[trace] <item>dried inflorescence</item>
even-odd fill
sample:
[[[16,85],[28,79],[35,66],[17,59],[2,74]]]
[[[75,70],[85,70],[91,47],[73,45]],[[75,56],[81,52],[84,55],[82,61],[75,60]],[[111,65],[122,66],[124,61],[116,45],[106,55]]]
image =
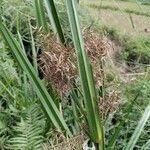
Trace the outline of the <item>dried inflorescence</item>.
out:
[[[106,39],[102,37],[100,38],[99,36],[92,32],[88,30],[86,30],[84,34],[85,50],[86,50],[90,60],[92,66],[95,82],[97,87],[100,87],[102,85],[103,71],[101,58],[107,54],[107,47],[108,47],[106,43]]]
[[[99,108],[100,116],[101,116],[103,120],[105,120],[108,114],[114,112],[118,107],[120,103],[120,92],[115,90],[112,90],[112,91],[106,94],[105,95],[103,98],[101,97],[98,104]]]
[[[67,47],[62,44],[58,42],[54,36],[50,34],[51,35],[43,36],[42,39],[42,46],[43,52],[40,58],[40,67],[46,79],[47,79],[52,82],[53,82],[54,87],[60,95],[61,94],[62,94],[69,90],[70,86],[70,82],[74,81],[78,76],[77,61],[75,51],[73,48]],[[100,63],[101,57],[105,55],[106,53],[106,49],[105,40],[100,38],[95,34],[89,31],[89,30],[84,32],[84,34],[85,48],[87,52],[91,62],[94,74],[94,78],[97,86],[101,86],[102,70]]]
[[[51,35],[47,35],[49,36],[43,37],[42,42],[43,53],[42,54],[40,57],[40,68],[42,71],[46,79],[47,79],[52,82],[53,82],[53,84],[58,93],[62,93],[66,92],[69,88],[69,82],[75,78],[76,78],[77,73],[76,64],[76,60],[75,56],[74,51],[72,48],[66,47],[62,44],[58,43],[56,39]]]
[[[43,149],[52,150],[66,150],[81,149],[82,147],[82,145],[84,142],[85,135],[81,132],[80,134],[68,139],[68,138],[65,137],[63,133],[55,131],[51,131],[55,133],[51,135],[55,135],[56,136],[50,139],[55,139],[51,141],[49,141],[46,143],[42,145]]]

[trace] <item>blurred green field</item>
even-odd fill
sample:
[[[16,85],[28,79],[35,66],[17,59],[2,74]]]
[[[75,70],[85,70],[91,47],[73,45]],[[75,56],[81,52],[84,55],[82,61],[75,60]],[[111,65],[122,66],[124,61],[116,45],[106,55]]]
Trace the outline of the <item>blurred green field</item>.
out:
[[[150,6],[146,5],[141,5],[140,3],[136,2],[121,1],[111,0],[100,1],[96,0],[90,1],[92,0],[84,0],[82,1],[89,5],[91,4],[100,5],[103,7],[103,6],[107,7],[106,6],[117,8],[122,11],[126,9],[128,9],[134,11],[146,13],[150,14]]]
[[[150,27],[150,6],[146,5],[142,5],[138,3],[134,2],[127,2],[111,0],[112,1],[101,1],[95,0],[91,1],[83,0],[82,3],[85,8],[86,6],[87,11],[90,11],[90,14],[93,19],[93,17],[102,24],[107,26],[115,28],[125,34],[129,34],[137,36],[150,36],[150,31],[149,33]]]
[[[138,2],[144,5],[150,5],[150,0],[121,0],[119,1],[130,2]]]

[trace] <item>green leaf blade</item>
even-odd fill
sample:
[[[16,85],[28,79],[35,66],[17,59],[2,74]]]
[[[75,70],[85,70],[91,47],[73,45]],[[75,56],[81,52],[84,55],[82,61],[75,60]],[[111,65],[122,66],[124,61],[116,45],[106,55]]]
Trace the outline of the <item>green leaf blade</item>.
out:
[[[124,149],[127,150],[133,150],[135,145],[141,134],[141,132],[142,132],[144,127],[150,116],[150,102],[149,104],[146,108],[141,119],[140,120],[132,136],[128,143],[126,148]]]
[[[63,117],[60,113],[53,100],[47,91],[45,87],[40,80],[37,75],[37,74],[27,58],[24,54],[18,43],[13,37],[13,36],[9,31],[3,24],[4,23],[0,22],[0,31],[5,41],[11,50],[15,59],[20,66],[26,73],[28,76],[28,77],[32,83],[36,93],[39,98],[41,103],[43,107],[45,112],[47,113],[48,119],[50,119],[56,128],[61,129],[65,131],[66,131],[69,136],[73,136],[72,135],[70,131],[67,126]]]
[[[41,0],[35,0],[34,2],[35,8],[36,16],[38,27],[42,27],[45,32],[48,33],[49,32],[48,25],[47,23],[45,14],[43,5],[43,1]]]
[[[48,17],[52,26],[53,31],[56,36],[57,36],[60,41],[60,42],[64,44],[65,42],[65,40],[62,28],[60,22],[57,12],[56,8],[55,7],[54,1],[52,0],[44,0],[45,5],[48,15]]]
[[[98,109],[96,103],[97,97],[94,82],[93,76],[90,64],[86,53],[84,49],[83,39],[81,34],[79,21],[76,6],[76,1],[72,0],[66,0],[67,12],[68,12],[69,20],[71,26],[71,30],[73,39],[74,45],[76,51],[78,62],[79,71],[81,83],[83,91],[84,100],[86,109],[88,123],[89,129],[89,133],[91,138],[93,142],[102,144],[101,145],[102,148],[103,146],[103,131],[99,116]]]

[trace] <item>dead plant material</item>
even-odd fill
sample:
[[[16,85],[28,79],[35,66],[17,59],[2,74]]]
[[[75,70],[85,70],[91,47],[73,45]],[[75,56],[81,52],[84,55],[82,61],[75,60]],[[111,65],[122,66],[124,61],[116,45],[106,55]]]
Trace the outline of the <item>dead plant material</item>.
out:
[[[75,79],[77,74],[76,61],[74,50],[59,43],[55,41],[58,41],[51,35],[49,35],[45,37],[42,37],[42,44],[43,52],[40,58],[40,68],[42,71],[46,79],[52,82],[53,82],[54,87],[59,94],[61,94],[65,92],[69,89],[69,84],[71,80]]]
[[[90,60],[92,66],[95,82],[97,87],[100,87],[102,85],[103,73],[102,61],[101,61],[103,57],[105,57],[107,55],[107,51],[108,45],[106,43],[106,39],[102,37],[100,37],[96,34],[95,33],[90,31],[91,30],[85,30],[84,35],[85,50],[86,50]]]
[[[80,135],[77,135],[72,138],[68,139],[64,137],[62,142],[62,137],[61,139],[61,143],[58,137],[57,139],[58,141],[56,142],[59,142],[54,144],[52,143],[54,142],[50,141],[42,145],[43,149],[46,150],[69,150],[82,149],[82,145],[84,141],[84,135],[82,134],[78,134]]]
[[[42,46],[43,52],[40,58],[40,68],[42,71],[44,75],[47,80],[51,81],[54,86],[54,87],[59,94],[62,95],[67,91],[70,89],[70,82],[74,81],[78,76],[78,72],[77,65],[75,50],[74,49],[69,47],[66,47],[62,44],[55,41],[57,41],[55,37],[52,34],[45,36],[42,37]],[[86,49],[91,62],[94,74],[94,78],[97,86],[100,86],[101,84],[102,73],[102,69],[100,65],[100,61],[102,57],[106,55],[106,49],[105,42],[103,38],[101,38],[89,30],[84,32],[85,49]]]
[[[100,116],[101,116],[103,120],[105,120],[108,114],[114,112],[118,107],[120,103],[120,93],[118,91],[112,90],[111,92],[106,94],[102,99],[101,97],[98,104],[99,108]]]

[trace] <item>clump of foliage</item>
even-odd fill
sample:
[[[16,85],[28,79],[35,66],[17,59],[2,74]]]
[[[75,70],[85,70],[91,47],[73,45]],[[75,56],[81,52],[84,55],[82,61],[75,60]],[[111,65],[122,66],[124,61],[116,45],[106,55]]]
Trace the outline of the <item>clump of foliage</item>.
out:
[[[124,42],[123,48],[121,54],[122,59],[125,59],[123,60],[128,61],[128,64],[133,64],[133,65],[137,63],[138,65],[138,63],[143,64],[150,64],[150,52],[149,54],[150,48],[150,39],[148,38],[137,38],[139,39],[132,40],[125,43]]]
[[[6,146],[6,148],[12,150],[10,149],[15,149],[26,150],[26,149],[30,150],[34,150],[41,149],[41,145],[42,145],[44,139],[42,134],[45,132],[43,131],[45,126],[45,119],[41,111],[41,109],[37,108],[39,107],[35,105],[30,107],[24,112],[24,116],[22,115],[21,119],[20,117],[20,122],[15,126],[12,129],[14,133],[11,138],[7,141]]]
[[[135,66],[139,68],[144,68],[149,66],[150,62],[150,41],[149,37],[134,37],[134,38],[127,36],[129,35],[122,34],[116,29],[112,27],[104,26],[102,26],[102,33],[109,37],[112,40],[118,45],[118,51],[116,54],[116,61],[118,61],[120,63],[125,63],[130,66]]]
[[[148,0],[120,0],[118,1],[122,1],[129,2],[127,1],[133,2],[137,2],[135,3],[139,2],[144,5],[150,5],[150,1]]]
[[[136,119],[137,118],[139,118],[142,114],[145,108],[145,106],[147,106],[149,102],[149,92],[150,88],[149,83],[149,77],[146,73],[146,75],[142,77],[138,77],[134,80],[127,84],[126,89],[124,90],[126,98],[129,100],[132,98],[139,92],[139,95],[137,99],[134,104],[132,111],[129,116],[129,119],[130,125],[127,125],[128,130],[129,132],[124,135],[124,137],[128,137],[135,128],[136,124],[137,124]],[[149,128],[150,122],[149,122],[150,120],[149,119],[141,135],[136,147],[141,147],[146,143],[144,139],[147,139],[148,137],[148,132],[150,131],[146,130]]]

